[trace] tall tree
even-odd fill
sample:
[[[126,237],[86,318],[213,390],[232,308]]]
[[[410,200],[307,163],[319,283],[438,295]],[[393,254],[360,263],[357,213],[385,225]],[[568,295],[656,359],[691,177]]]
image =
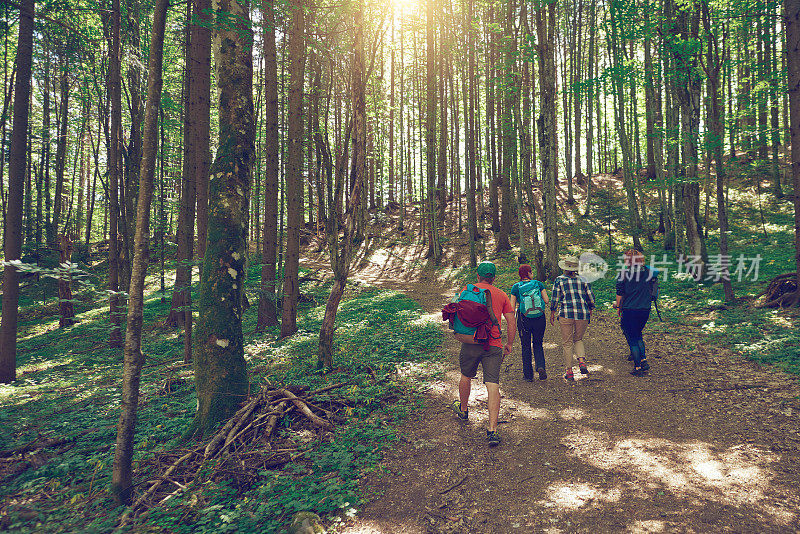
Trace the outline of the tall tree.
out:
[[[121,17],[119,0],[112,0],[108,87],[110,106],[110,133],[108,147],[109,203],[109,279],[108,283],[109,289],[110,315],[111,326],[109,344],[113,347],[122,347],[121,314],[119,284],[120,258],[119,249],[119,189],[121,170],[120,144],[122,123],[121,96],[121,50],[120,37]]]
[[[141,347],[141,338],[143,319],[143,291],[149,256],[150,206],[152,201],[156,154],[158,149],[158,114],[161,102],[164,32],[168,0],[158,0],[155,6],[148,65],[147,95],[144,126],[142,159],[140,167],[139,191],[134,248],[125,341],[120,419],[118,423],[112,483],[112,488],[116,501],[121,504],[129,504],[133,488],[131,466],[133,455],[133,444],[137,415],[140,379],[144,356]]]
[[[196,352],[193,359],[198,402],[197,414],[187,434],[201,436],[211,431],[217,423],[233,413],[246,394],[248,386],[243,346],[242,309],[248,249],[248,211],[250,187],[255,150],[255,125],[252,93],[253,81],[252,50],[253,41],[248,0],[219,0],[217,12],[231,15],[227,24],[215,26],[215,71],[218,89],[219,140],[217,153],[210,171],[208,238],[201,278],[198,321],[196,331]]]
[[[281,321],[281,337],[289,336],[297,331],[297,305],[299,297],[299,284],[298,280],[300,237],[302,195],[303,141],[303,88],[305,64],[305,7],[304,0],[292,0],[291,6],[292,25],[290,34],[289,55],[288,127],[286,173],[286,186],[287,224],[284,270],[283,299]]]
[[[541,175],[543,186],[544,207],[545,261],[545,274],[551,280],[558,274],[558,224],[556,198],[558,130],[556,120],[556,77],[555,56],[556,0],[549,0],[536,7],[535,15],[537,38],[537,53],[539,62],[540,86],[540,115],[537,121],[540,147]]]
[[[325,312],[320,330],[318,350],[318,367],[331,368],[333,364],[333,337],[337,312],[345,288],[349,270],[358,208],[361,203],[361,194],[365,176],[366,81],[363,28],[364,0],[356,0],[353,23],[355,32],[351,79],[353,120],[345,134],[343,153],[346,153],[351,124],[353,132],[353,148],[350,189],[344,216],[341,217],[339,208],[331,205],[326,232],[334,277],[334,282],[325,307]],[[328,141],[322,142],[322,135],[317,135],[318,145],[322,148],[329,166],[330,155],[326,147]],[[340,239],[340,229],[344,232]]]
[[[707,110],[709,129],[708,144],[716,165],[716,186],[717,208],[720,232],[719,247],[721,262],[723,268],[721,275],[725,301],[730,303],[734,297],[727,259],[729,254],[728,247],[728,219],[725,193],[727,177],[723,159],[724,129],[723,111],[724,107],[721,96],[721,84],[720,75],[726,59],[720,47],[717,37],[713,30],[710,11],[707,1],[701,4],[704,29],[707,39],[705,58],[705,70],[707,77],[707,89],[708,101]],[[723,41],[727,36],[727,32],[723,31]]]
[[[257,329],[261,331],[270,326],[278,325],[275,297],[277,271],[276,266],[278,230],[279,162],[279,116],[277,55],[274,0],[264,0],[262,6],[263,26],[265,103],[263,120],[264,126],[264,156],[265,160],[264,201],[264,225],[262,254],[261,290],[258,307]]]
[[[793,194],[795,222],[795,249],[796,271],[795,275],[796,289],[794,293],[784,297],[780,304],[784,306],[796,306],[800,300],[800,193],[800,139],[800,0],[784,0],[783,4],[786,39],[789,103],[789,111],[791,147],[791,172],[793,183]]]
[[[503,48],[502,82],[501,87],[503,104],[500,111],[502,142],[502,167],[500,176],[502,193],[501,208],[501,224],[497,242],[497,251],[506,251],[512,249],[509,238],[512,228],[513,177],[512,172],[516,166],[517,154],[516,131],[513,114],[516,107],[516,100],[519,94],[519,78],[517,74],[516,63],[517,50],[515,21],[516,15],[516,8],[513,0],[505,6],[505,33],[502,44]]]
[[[426,51],[427,55],[426,70],[426,114],[425,127],[426,145],[427,207],[426,211],[428,216],[428,248],[426,256],[438,265],[441,259],[441,246],[439,242],[439,230],[437,221],[436,196],[436,107],[437,98],[436,75],[436,54],[434,34],[435,21],[434,14],[436,0],[426,0]]]
[[[5,262],[20,260],[22,243],[22,219],[24,184],[27,161],[27,138],[31,84],[33,34],[34,0],[22,0],[20,7],[19,29],[16,61],[17,73],[14,91],[14,111],[12,127],[9,168],[9,185],[4,245]],[[0,383],[10,383],[16,379],[16,342],[18,315],[19,285],[19,274],[15,266],[6,264],[3,277],[2,318],[0,322]]]

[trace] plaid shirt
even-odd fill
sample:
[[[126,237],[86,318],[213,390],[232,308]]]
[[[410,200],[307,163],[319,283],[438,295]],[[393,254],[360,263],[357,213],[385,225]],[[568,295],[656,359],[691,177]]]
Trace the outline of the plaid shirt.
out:
[[[591,285],[581,276],[569,277],[564,275],[560,275],[555,279],[553,287],[551,301],[551,311],[559,310],[559,316],[579,320],[588,320],[590,317],[590,312],[595,306],[594,296],[591,289]]]

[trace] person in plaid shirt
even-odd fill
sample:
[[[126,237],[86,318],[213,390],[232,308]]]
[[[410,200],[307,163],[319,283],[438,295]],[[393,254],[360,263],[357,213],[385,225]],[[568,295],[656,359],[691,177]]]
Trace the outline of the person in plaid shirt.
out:
[[[563,377],[569,381],[574,381],[573,364],[573,352],[577,359],[581,374],[588,374],[588,370],[585,360],[585,349],[583,338],[589,323],[591,311],[596,306],[590,283],[577,274],[579,266],[579,259],[570,255],[559,262],[559,267],[564,270],[564,274],[558,276],[554,282],[551,300],[551,312],[550,323],[554,325],[557,310],[562,340],[562,347],[565,361],[566,371]]]

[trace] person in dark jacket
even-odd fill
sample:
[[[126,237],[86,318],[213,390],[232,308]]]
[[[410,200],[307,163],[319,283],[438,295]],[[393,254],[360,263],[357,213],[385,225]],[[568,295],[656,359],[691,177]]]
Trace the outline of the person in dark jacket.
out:
[[[620,325],[629,347],[634,369],[630,372],[635,376],[642,376],[648,373],[650,366],[647,360],[642,332],[649,318],[653,297],[655,293],[658,281],[658,271],[644,265],[644,257],[641,252],[632,249],[625,252],[624,257],[624,266],[618,276],[616,286],[616,300],[614,305],[621,320]]]

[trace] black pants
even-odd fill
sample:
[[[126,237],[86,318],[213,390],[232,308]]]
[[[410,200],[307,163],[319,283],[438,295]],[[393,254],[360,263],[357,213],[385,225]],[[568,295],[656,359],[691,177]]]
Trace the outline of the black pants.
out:
[[[535,369],[545,369],[545,360],[543,346],[543,341],[546,324],[546,320],[544,314],[542,316],[535,318],[526,317],[518,314],[517,323],[522,349],[523,374],[525,379],[533,380],[532,354],[535,361]]]
[[[641,366],[641,360],[646,358],[645,347],[643,339],[642,332],[649,318],[650,309],[623,309],[620,323],[622,331],[626,338],[636,368]]]

